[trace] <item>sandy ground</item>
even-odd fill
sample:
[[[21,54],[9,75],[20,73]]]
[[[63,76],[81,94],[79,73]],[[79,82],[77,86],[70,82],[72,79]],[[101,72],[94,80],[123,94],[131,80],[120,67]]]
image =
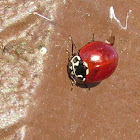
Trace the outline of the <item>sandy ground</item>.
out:
[[[122,0],[118,1],[94,0],[34,0],[1,0],[0,3],[0,140],[140,140],[140,62],[140,8],[140,0]],[[74,86],[71,92],[71,83],[67,74],[67,63],[68,57],[66,53],[66,49],[71,50],[71,43],[68,35],[72,35],[74,41],[79,49],[90,41],[93,33],[95,34],[95,40],[104,41],[111,35],[115,35],[115,42],[114,46],[119,56],[119,64],[114,74],[90,90]]]

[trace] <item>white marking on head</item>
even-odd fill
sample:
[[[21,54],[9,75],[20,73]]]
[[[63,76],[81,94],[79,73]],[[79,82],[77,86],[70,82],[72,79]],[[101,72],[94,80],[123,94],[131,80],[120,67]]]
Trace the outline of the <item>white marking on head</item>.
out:
[[[89,69],[86,69],[86,75],[90,74],[89,73]]]
[[[72,66],[68,67],[72,70],[71,74],[76,76],[75,72],[75,68],[74,67],[79,65],[79,61],[82,59],[80,57],[76,55],[76,56],[73,57],[70,62],[71,62]],[[76,60],[77,60],[77,61],[76,62]]]
[[[73,70],[71,72],[72,77],[71,77],[75,83],[76,82],[79,81],[80,82],[84,82],[86,78],[82,75],[77,75],[76,72],[75,66],[77,66],[78,67],[80,63],[81,59],[80,56],[77,55],[73,57],[70,61],[70,62],[72,66],[69,66],[69,69]],[[90,74],[89,73],[88,64],[87,63],[83,61],[83,64],[86,68],[86,75]]]
[[[78,60],[75,64],[74,62],[74,66],[79,66],[79,62]]]
[[[85,79],[82,75],[78,75],[75,77],[80,78],[82,78],[82,81],[85,81]]]
[[[77,77],[82,78],[83,76],[82,75],[78,75]]]
[[[83,65],[86,66],[87,70],[86,68],[86,75],[90,74],[89,73],[88,64],[84,61],[83,60]]]
[[[71,71],[71,74],[74,75],[74,73],[75,72]]]
[[[72,70],[72,66],[69,66],[69,69]]]
[[[82,59],[78,56],[74,56],[71,60],[70,62],[72,63],[72,67],[73,71],[75,66],[79,66],[79,61]],[[75,61],[76,60],[78,61]],[[74,72],[75,74],[75,71]]]

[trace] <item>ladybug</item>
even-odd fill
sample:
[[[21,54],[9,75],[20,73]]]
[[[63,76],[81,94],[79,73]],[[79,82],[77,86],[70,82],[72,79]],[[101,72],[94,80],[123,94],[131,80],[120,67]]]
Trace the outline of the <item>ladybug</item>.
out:
[[[72,44],[72,54],[69,53],[67,69],[68,75],[72,82],[72,84],[80,85],[83,84],[85,85],[92,84],[100,82],[105,79],[109,77],[115,70],[117,66],[118,62],[118,55],[116,51],[113,47],[114,42],[115,38],[113,35],[111,39],[110,37],[110,42],[108,41],[107,43],[99,41],[94,41],[94,34],[93,37],[92,41],[87,44],[84,46],[79,50],[74,53],[74,49],[76,49],[76,47],[72,39],[72,37],[70,37]]]

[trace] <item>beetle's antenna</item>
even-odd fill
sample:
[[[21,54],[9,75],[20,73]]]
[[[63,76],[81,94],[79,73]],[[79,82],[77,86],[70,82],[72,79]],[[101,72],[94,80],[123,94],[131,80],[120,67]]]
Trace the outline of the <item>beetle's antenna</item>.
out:
[[[68,62],[70,60],[71,56],[70,51],[69,53],[68,49],[66,49],[66,53],[68,54]]]
[[[74,49],[75,49],[77,53],[77,49],[75,43],[73,41],[72,36],[69,36],[70,39],[72,44],[72,57],[74,54]]]

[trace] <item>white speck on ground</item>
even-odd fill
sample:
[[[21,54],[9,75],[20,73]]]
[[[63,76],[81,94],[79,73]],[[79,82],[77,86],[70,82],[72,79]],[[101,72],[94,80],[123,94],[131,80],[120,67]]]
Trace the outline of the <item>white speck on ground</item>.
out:
[[[128,10],[130,11],[128,12],[126,18],[126,22],[125,26],[123,26],[118,18],[116,17],[113,6],[111,6],[110,9],[110,16],[111,22],[113,18],[117,23],[118,23],[121,28],[122,29],[126,30],[128,26],[128,20],[130,13],[131,15],[132,10]]]
[[[44,47],[43,46],[40,50],[40,54],[45,55],[47,51],[48,50]]]

